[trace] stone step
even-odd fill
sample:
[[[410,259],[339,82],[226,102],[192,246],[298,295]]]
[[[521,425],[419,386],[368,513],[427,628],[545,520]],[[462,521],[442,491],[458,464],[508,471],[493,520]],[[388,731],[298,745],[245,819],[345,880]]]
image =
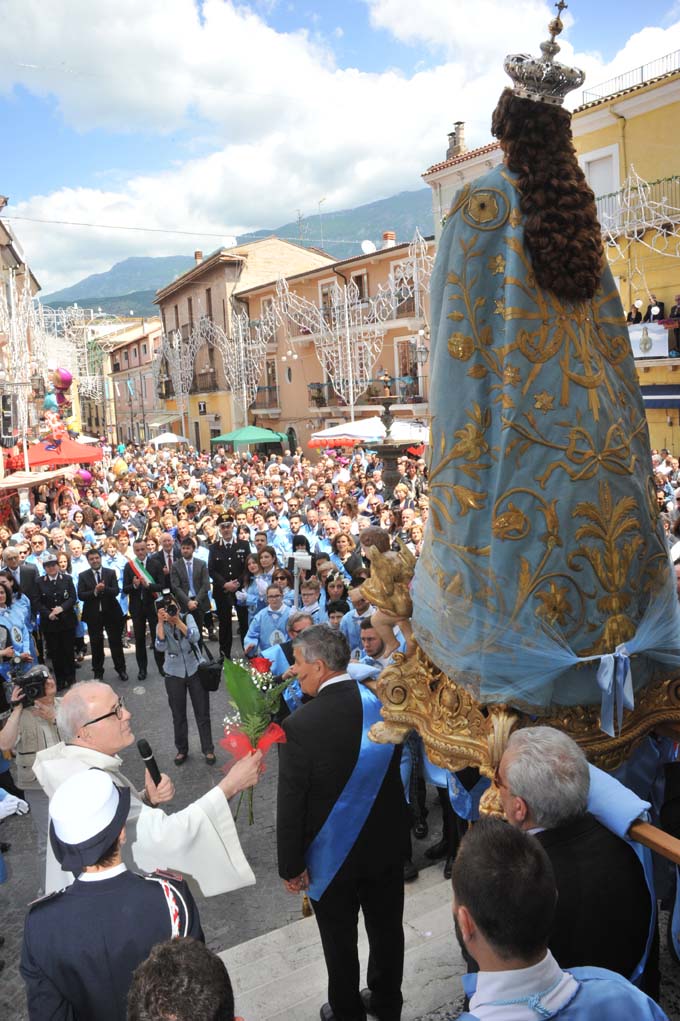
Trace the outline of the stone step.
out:
[[[314,918],[302,918],[284,927],[223,951],[220,955],[227,965],[234,989],[237,1012],[247,1021],[318,1021],[320,1006],[327,1000],[327,976],[317,927]],[[429,1017],[446,1017],[449,1012],[455,1015],[452,1005],[461,995],[459,979],[465,968],[453,931],[450,883],[442,879],[442,870],[440,865],[421,870],[417,881],[406,885],[404,914],[405,958],[403,990],[405,1001],[401,1021],[415,1021]],[[359,933],[359,952],[364,977],[368,954],[365,930],[360,920]]]

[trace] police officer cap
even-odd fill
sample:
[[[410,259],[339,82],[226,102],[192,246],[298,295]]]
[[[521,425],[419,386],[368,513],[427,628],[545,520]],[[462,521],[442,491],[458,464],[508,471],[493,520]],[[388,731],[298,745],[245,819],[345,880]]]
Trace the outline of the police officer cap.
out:
[[[234,524],[234,519],[231,514],[223,513],[217,519],[217,524],[221,525],[225,523],[229,523]]]
[[[54,563],[58,563],[58,559],[56,554],[52,552],[48,552],[43,555],[42,560],[43,565]]]
[[[55,855],[64,870],[79,873],[86,867],[96,864],[108,848],[112,845],[124,826],[130,807],[130,789],[117,787],[107,772],[99,769],[92,769],[80,772],[66,780],[56,791],[50,802],[50,818],[49,833],[51,845]]]

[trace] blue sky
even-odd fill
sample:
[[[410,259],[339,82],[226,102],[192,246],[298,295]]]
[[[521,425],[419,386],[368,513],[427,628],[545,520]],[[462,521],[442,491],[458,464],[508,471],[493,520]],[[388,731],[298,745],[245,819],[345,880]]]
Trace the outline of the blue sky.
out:
[[[330,211],[422,186],[421,172],[444,153],[446,133],[455,119],[465,120],[469,145],[488,141],[488,118],[503,81],[501,66],[507,48],[535,52],[545,36],[549,5],[533,0],[346,0],[342,3],[257,0],[237,6],[221,0],[96,0],[62,0],[45,14],[44,0],[0,0],[0,121],[11,146],[3,152],[0,193],[11,196],[10,216],[196,230],[196,244],[207,232],[225,235],[294,219],[298,207],[311,214],[322,197]],[[680,47],[680,4],[668,0],[579,2],[568,9],[562,56],[568,62],[576,53],[592,84]],[[193,250],[194,240],[16,221],[15,229],[48,290],[102,269],[128,254],[167,254]],[[206,249],[220,243],[204,239]]]

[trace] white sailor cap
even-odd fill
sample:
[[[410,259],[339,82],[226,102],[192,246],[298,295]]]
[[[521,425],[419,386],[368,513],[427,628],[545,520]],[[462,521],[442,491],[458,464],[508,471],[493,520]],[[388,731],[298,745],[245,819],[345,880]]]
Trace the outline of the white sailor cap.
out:
[[[94,865],[112,844],[123,828],[130,809],[130,789],[117,787],[108,773],[100,769],[91,769],[80,772],[66,780],[57,790],[50,801],[50,840],[55,856],[65,871],[81,872],[84,867]]]

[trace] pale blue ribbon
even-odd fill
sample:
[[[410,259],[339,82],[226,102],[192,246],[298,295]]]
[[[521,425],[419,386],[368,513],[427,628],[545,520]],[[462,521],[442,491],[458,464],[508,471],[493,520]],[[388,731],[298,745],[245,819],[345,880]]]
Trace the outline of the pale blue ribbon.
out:
[[[613,653],[602,655],[597,673],[597,683],[602,692],[601,709],[601,729],[611,737],[615,737],[614,720],[614,709],[616,708],[617,729],[620,733],[622,727],[624,707],[630,710],[634,709],[634,697],[630,658],[625,645],[620,644]]]

